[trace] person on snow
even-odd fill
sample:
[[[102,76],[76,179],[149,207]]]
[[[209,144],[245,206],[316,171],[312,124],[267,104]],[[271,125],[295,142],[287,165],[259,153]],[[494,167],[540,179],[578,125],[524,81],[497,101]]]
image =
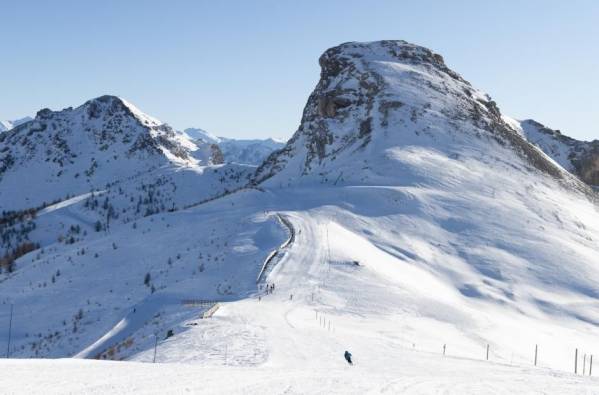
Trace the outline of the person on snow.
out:
[[[346,350],[344,354],[344,356],[347,362],[351,365],[353,365],[353,363],[351,357],[352,359],[352,354],[348,351]]]

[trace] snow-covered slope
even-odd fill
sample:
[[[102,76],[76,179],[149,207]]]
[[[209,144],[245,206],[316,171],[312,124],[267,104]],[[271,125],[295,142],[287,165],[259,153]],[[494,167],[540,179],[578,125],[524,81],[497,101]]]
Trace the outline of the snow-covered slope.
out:
[[[251,165],[260,165],[272,152],[282,148],[285,143],[271,138],[262,140],[258,139],[234,139],[215,136],[201,129],[189,128],[184,131],[192,140],[199,144],[214,144],[218,146],[222,152],[224,161],[228,163],[235,163]]]
[[[207,387],[216,391],[261,392],[272,382],[280,383],[282,391],[309,392],[346,391],[353,382],[357,393],[369,389],[364,383],[376,383],[375,392],[423,392],[476,393],[489,387],[497,393],[542,391],[557,393],[594,390],[597,380],[544,370],[548,368],[572,372],[576,348],[579,356],[578,372],[588,373],[588,355],[599,355],[599,267],[596,263],[599,218],[593,190],[524,138],[523,133],[502,117],[496,103],[446,66],[441,57],[431,51],[400,40],[368,43],[349,43],[330,49],[321,57],[322,77],[308,101],[299,130],[282,150],[274,153],[256,170],[250,187],[212,199],[122,221],[102,221],[97,232],[84,215],[90,207],[103,206],[101,192],[51,207],[38,215],[40,233],[45,216],[56,216],[50,223],[64,223],[71,232],[66,241],[46,241],[45,247],[17,259],[14,272],[0,275],[0,323],[9,320],[9,304],[15,305],[11,354],[17,357],[76,356],[149,362],[155,358],[162,363],[198,364],[222,378],[230,366],[251,368],[231,385]],[[212,319],[199,318],[214,301],[222,302]],[[344,350],[352,351],[356,364],[349,368],[343,359]],[[245,178],[233,167],[227,185]],[[142,195],[140,212],[157,194]],[[127,215],[135,212],[139,199],[124,198],[132,203]],[[72,371],[95,366],[77,362]],[[0,333],[0,349],[6,346],[7,336]],[[266,284],[275,284],[274,292],[265,294]],[[140,368],[126,364],[129,372]]]
[[[597,394],[598,379],[543,369],[535,369],[447,356],[442,358],[438,355],[403,349],[399,355],[392,350],[380,350],[379,358],[360,361],[352,367],[344,366],[342,362],[325,367],[306,364],[283,368],[270,366],[250,367],[231,366],[226,363],[223,352],[221,366],[205,367],[181,363],[166,364],[162,363],[148,364],[121,362],[66,360],[12,360],[0,359],[0,368],[11,373],[0,377],[0,381],[5,392],[12,394],[43,395],[71,393],[100,394],[112,393],[127,394],[180,394],[185,393],[243,395],[263,394],[267,392],[275,394],[399,394],[411,395],[450,394],[460,395],[501,394],[531,394],[588,395]]]
[[[169,166],[190,167],[211,163],[210,154],[204,154],[200,161],[191,154],[199,148],[183,134],[175,132],[167,125],[143,113],[125,100],[112,96],[103,96],[89,101],[75,109],[69,108],[60,111],[40,110],[33,121],[28,122],[0,135],[0,210],[14,210],[40,206],[45,202],[50,202],[97,189],[104,188],[106,184],[132,177],[138,174]]]
[[[3,132],[14,128],[24,123],[28,122],[32,120],[32,118],[27,116],[19,119],[13,120],[3,120],[5,121],[0,120],[0,132]]]
[[[88,102],[76,109],[66,109],[60,112],[40,111],[35,119],[0,136],[0,241],[0,258],[5,254],[21,255],[24,248],[50,245],[57,241],[71,243],[85,238],[82,233],[133,223],[137,219],[161,212],[174,211],[221,195],[245,185],[252,168],[248,166],[230,164],[222,166],[222,153],[214,145],[193,143],[185,134],[174,131],[168,126],[145,114],[123,99],[111,96],[104,96]],[[0,267],[13,268],[4,261]]]
[[[559,130],[555,130],[548,128],[540,123],[533,120],[525,120],[520,122],[516,121],[512,123],[517,130],[521,131],[522,135],[530,142],[539,148],[561,166],[577,176],[586,183],[593,186],[599,185],[599,141],[595,140],[590,142],[577,140],[562,134]]]

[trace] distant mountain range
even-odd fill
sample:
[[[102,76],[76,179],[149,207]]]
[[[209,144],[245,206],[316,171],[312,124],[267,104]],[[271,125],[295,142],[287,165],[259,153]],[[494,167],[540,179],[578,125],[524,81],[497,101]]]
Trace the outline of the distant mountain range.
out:
[[[9,120],[1,121],[0,119],[0,132],[6,131],[11,129],[22,124],[31,120],[33,119],[30,117],[24,117],[19,119],[10,121]]]
[[[267,139],[235,139],[215,136],[202,129],[194,128],[188,128],[183,131],[193,140],[202,142],[214,144],[218,145],[223,154],[224,161],[228,163],[235,163],[257,165],[261,164],[265,158],[274,151],[282,148],[286,143],[271,138]]]

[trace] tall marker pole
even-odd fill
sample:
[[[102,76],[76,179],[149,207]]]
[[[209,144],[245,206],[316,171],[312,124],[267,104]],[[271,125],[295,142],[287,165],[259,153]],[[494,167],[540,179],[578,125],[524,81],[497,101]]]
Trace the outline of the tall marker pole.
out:
[[[10,347],[11,339],[12,325],[13,313],[13,309],[14,305],[12,304],[11,303],[10,312],[9,327],[8,338],[7,351],[6,358],[9,358],[10,354]]]
[[[153,363],[155,363],[156,359],[157,348],[158,338],[157,333],[155,336],[155,343],[153,359]]]

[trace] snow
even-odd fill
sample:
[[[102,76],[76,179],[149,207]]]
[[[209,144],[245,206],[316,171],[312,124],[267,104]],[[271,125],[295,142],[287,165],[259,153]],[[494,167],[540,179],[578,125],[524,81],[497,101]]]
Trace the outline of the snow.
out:
[[[214,144],[218,145],[223,154],[225,162],[249,165],[259,165],[270,154],[274,151],[282,148],[286,143],[272,138],[262,140],[258,139],[237,139],[222,137],[218,137],[202,129],[196,128],[187,128],[184,132],[188,137],[199,145],[206,144]]]
[[[10,305],[15,306],[10,354],[14,358],[59,358],[0,361],[11,374],[0,377],[0,385],[15,393],[57,392],[226,393],[557,393],[598,393],[599,381],[589,375],[589,357],[599,355],[596,339],[599,334],[599,268],[596,264],[599,217],[593,193],[551,157],[525,141],[531,135],[510,118],[502,117],[488,96],[445,67],[438,55],[404,42],[347,43],[324,54],[324,76],[308,103],[300,128],[284,149],[272,155],[256,172],[260,184],[247,184],[254,168],[231,164],[220,166],[183,165],[162,151],[159,167],[145,168],[134,162],[136,172],[90,194],[87,189],[40,211],[29,237],[43,246],[16,260],[14,272],[0,274],[0,323],[9,320]],[[348,349],[357,364],[348,367],[342,356]],[[201,318],[217,301],[219,308],[211,318]],[[578,353],[578,375],[573,374],[575,349]],[[7,335],[1,334],[0,349],[7,347]],[[92,361],[83,358],[115,359],[124,362]],[[111,219],[109,206],[120,215]]]
[[[561,166],[569,171],[573,171],[574,167],[571,161],[570,155],[572,152],[571,144],[557,139],[552,135],[543,132],[541,128],[536,124],[529,121],[524,121],[520,123],[520,128],[526,137],[528,141],[537,146],[541,149]]]
[[[43,209],[39,211],[38,215],[42,215],[46,214],[51,213],[57,210],[63,209],[70,206],[85,200],[91,197],[95,193],[89,192],[90,193],[85,193],[75,197],[61,201],[61,202],[48,206]],[[102,195],[105,191],[97,191],[94,195]]]
[[[155,118],[150,116],[143,112],[131,103],[122,98],[119,98],[120,102],[121,100],[125,106],[129,108],[129,109],[134,115],[137,118],[146,126],[158,126],[164,123]]]
[[[216,144],[220,143],[222,140],[221,138],[211,133],[200,128],[188,128],[183,131],[190,139],[194,140],[198,140],[198,139],[202,140],[207,143]]]
[[[192,152],[201,149],[181,133],[176,132],[166,125],[143,113],[125,100],[112,96],[101,96],[73,109],[58,111],[42,110],[35,119],[19,128],[2,134],[0,141],[0,210],[18,210],[37,207],[100,189],[105,189],[107,184],[122,183],[151,174],[156,178],[165,173],[170,173],[175,169],[193,169],[199,174],[205,166],[212,165],[211,152],[205,153],[200,157],[194,159]],[[25,174],[28,182],[22,182]]]
[[[33,118],[27,116],[25,117],[14,120],[0,120],[0,132],[2,132],[10,130],[18,126],[27,122],[31,121],[32,119]]]
[[[128,362],[87,361],[67,360],[34,360],[30,361],[0,360],[0,367],[12,374],[0,376],[0,384],[6,393],[49,394],[79,393],[94,394],[117,393],[166,394],[197,393],[250,394],[303,394],[307,393],[320,394],[340,393],[347,394],[381,393],[422,394],[533,394],[544,393],[567,394],[594,394],[599,384],[597,379],[539,369],[494,363],[485,363],[467,359],[427,354],[407,349],[401,351],[382,349],[381,358],[375,362],[368,359],[360,360],[358,354],[356,366],[345,366],[340,353],[338,362],[327,367],[299,366],[286,368],[266,367],[242,367],[226,366],[208,367],[179,363],[167,364],[144,364]]]

